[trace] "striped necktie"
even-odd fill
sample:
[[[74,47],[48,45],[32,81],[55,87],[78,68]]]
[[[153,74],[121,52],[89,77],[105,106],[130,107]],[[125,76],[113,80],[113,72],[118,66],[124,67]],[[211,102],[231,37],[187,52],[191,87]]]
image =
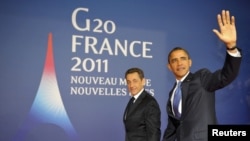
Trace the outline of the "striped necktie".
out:
[[[180,103],[182,95],[181,88],[181,82],[178,82],[176,88],[174,95],[173,106],[174,113],[176,118],[179,119],[181,115],[180,111],[178,110],[179,108]]]

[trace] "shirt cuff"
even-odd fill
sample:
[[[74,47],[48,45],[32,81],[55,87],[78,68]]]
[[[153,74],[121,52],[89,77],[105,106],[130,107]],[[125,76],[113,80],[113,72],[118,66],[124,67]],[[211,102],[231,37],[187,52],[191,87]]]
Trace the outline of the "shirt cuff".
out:
[[[241,54],[237,48],[237,52],[235,53],[234,53],[227,51],[229,55],[233,56],[234,57],[241,57]]]

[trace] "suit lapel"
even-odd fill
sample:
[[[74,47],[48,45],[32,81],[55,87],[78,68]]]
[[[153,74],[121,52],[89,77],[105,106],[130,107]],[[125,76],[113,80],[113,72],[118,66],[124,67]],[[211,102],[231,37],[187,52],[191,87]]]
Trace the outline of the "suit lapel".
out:
[[[169,114],[173,116],[174,116],[173,113],[172,108],[171,99],[173,94],[174,88],[175,88],[177,83],[175,83],[173,87],[169,93],[169,99],[167,109]]]
[[[185,108],[183,108],[187,106],[185,106],[186,104],[186,100],[188,96],[189,93],[188,92],[190,83],[189,83],[191,80],[193,75],[194,74],[190,73],[189,74],[183,82],[182,85],[182,114],[185,113]]]

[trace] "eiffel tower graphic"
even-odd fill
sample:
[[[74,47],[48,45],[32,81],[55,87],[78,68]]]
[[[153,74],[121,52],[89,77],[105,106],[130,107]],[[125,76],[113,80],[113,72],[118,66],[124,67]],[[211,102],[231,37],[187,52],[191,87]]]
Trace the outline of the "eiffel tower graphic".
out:
[[[27,118],[24,122],[14,138],[14,141],[24,141],[33,129],[42,124],[50,124],[55,125],[63,130],[65,134],[68,138],[67,140],[74,141],[78,141],[78,137],[76,132],[68,116],[61,98],[59,89],[56,77],[54,61],[53,52],[52,33],[49,33],[48,38],[48,42],[47,53],[43,72],[39,87],[34,101],[33,102],[31,109]],[[53,131],[51,131],[51,134],[53,134]]]

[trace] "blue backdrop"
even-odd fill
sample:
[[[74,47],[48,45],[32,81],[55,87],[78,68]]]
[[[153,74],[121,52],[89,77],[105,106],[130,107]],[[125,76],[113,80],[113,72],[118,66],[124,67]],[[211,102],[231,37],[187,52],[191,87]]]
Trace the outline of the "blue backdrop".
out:
[[[136,66],[144,69],[147,80],[146,88],[158,99],[162,113],[162,133],[167,125],[166,104],[168,93],[175,81],[173,75],[166,67],[168,51],[177,45],[189,49],[193,62],[192,71],[205,67],[214,71],[222,66],[225,54],[225,48],[212,31],[213,28],[218,28],[216,16],[223,9],[230,10],[231,14],[235,16],[238,36],[238,45],[243,51],[243,60],[239,76],[236,80],[224,89],[217,91],[216,107],[219,124],[250,124],[250,88],[249,47],[250,19],[248,15],[250,4],[247,0],[229,1],[208,1],[192,0],[183,2],[167,0],[163,1],[157,0],[121,1],[115,0],[103,1],[55,0],[31,1],[3,0],[0,6],[0,35],[0,54],[0,141],[52,141],[56,140],[65,141],[123,141],[125,135],[122,119],[123,113],[129,97],[124,79],[124,73],[128,68]]]

